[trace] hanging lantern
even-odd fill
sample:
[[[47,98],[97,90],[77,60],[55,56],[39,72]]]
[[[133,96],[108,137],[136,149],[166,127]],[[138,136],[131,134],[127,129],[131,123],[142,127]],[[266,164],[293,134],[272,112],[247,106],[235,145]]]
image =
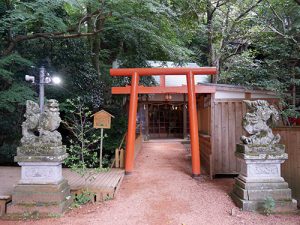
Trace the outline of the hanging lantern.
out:
[[[170,101],[172,99],[172,95],[170,94],[166,94],[165,96],[165,100],[168,101]]]

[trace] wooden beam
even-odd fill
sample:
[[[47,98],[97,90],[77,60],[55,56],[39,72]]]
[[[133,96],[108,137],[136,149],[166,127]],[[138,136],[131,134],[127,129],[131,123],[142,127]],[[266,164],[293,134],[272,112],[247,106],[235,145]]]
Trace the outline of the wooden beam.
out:
[[[188,93],[186,84],[185,86],[180,86],[164,87],[156,86],[152,87],[138,86],[138,93],[141,94],[164,94],[168,93],[173,94],[186,94]],[[216,92],[216,88],[215,86],[195,85],[195,93],[214,93]],[[130,94],[131,86],[127,86],[125,87],[112,87],[112,94]]]
[[[135,73],[138,73],[139,76],[164,75],[186,75],[191,72],[194,75],[214,75],[218,72],[217,71],[216,67],[211,67],[191,68],[184,68],[180,67],[182,68],[132,68],[110,69],[110,75],[113,76],[130,76]]]

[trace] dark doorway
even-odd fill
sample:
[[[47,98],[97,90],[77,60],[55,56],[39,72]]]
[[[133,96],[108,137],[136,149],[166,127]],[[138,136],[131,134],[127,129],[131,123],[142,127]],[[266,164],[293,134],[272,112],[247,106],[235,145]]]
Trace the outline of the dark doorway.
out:
[[[164,104],[160,103],[150,103],[149,106],[148,116],[149,126],[149,134],[150,138],[183,138],[183,111],[184,103],[168,103]]]

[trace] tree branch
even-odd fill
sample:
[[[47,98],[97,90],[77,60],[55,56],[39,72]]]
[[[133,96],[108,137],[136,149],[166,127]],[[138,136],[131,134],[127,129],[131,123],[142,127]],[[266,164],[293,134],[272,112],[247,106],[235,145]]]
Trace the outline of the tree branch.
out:
[[[66,30],[68,31],[62,32],[53,32],[39,33],[35,33],[28,35],[17,35],[9,40],[8,39],[8,44],[7,48],[0,52],[0,56],[6,56],[10,54],[19,42],[20,43],[26,41],[40,38],[47,39],[68,39],[84,37],[92,36],[96,35],[102,31],[103,30],[103,26],[97,28],[95,27],[93,31],[84,32],[80,32],[80,27],[84,22],[93,17],[96,16],[96,21],[102,20],[100,21],[102,25],[106,18],[112,16],[111,12],[107,15],[102,15],[102,6],[101,8],[97,10],[82,17],[78,24],[77,33],[73,33],[76,29],[76,28]]]
[[[9,42],[9,44],[7,48],[1,52],[1,56],[6,56],[9,54],[10,54],[17,44],[18,43],[25,41],[41,38],[48,39],[67,39],[83,37],[96,35],[96,34],[100,33],[103,29],[99,29],[101,30],[96,30],[93,32],[79,33],[75,33],[73,34],[60,32],[52,33],[35,33],[31,35],[18,35],[13,39]]]
[[[262,0],[258,0],[255,4],[250,7],[238,16],[235,20],[235,22],[236,22],[241,19],[241,18],[245,16],[251,11],[261,2],[262,2]]]
[[[284,23],[284,19],[280,16],[279,15],[269,1],[267,1],[268,4],[273,13],[282,23],[283,25]]]
[[[220,2],[220,0],[219,0],[216,2],[216,6],[211,10],[209,17],[210,15],[212,17],[215,11],[220,7],[228,3],[230,1],[226,0],[224,2]]]
[[[299,42],[294,38],[295,37],[289,36],[279,31],[274,27],[270,25],[267,25],[273,32],[284,38],[292,40],[300,50],[300,46]]]

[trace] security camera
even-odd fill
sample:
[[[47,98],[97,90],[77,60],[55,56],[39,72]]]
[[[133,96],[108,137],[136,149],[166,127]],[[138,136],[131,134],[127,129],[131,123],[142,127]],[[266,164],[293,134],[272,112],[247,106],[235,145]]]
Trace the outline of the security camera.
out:
[[[26,75],[25,76],[25,81],[32,81],[30,82],[35,83],[35,77],[34,76]]]

